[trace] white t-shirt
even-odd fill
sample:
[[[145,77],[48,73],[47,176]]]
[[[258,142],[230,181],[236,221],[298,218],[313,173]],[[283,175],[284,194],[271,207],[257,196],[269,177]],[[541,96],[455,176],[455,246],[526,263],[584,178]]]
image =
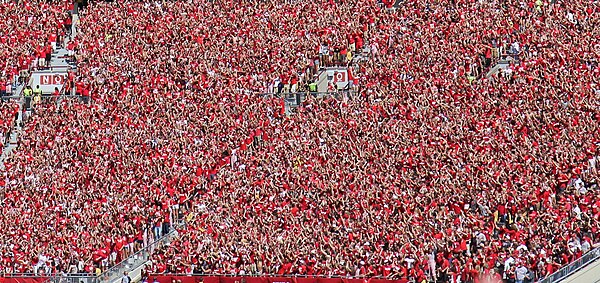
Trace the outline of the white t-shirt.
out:
[[[46,255],[40,254],[38,257],[38,266],[43,266],[48,261],[48,257],[44,256]]]
[[[520,280],[524,280],[526,275],[527,275],[528,271],[527,267],[521,266],[515,270],[516,279],[522,281]]]
[[[510,257],[506,259],[504,265],[504,269],[505,271],[510,269],[511,265],[515,262],[515,260],[511,255]]]
[[[407,258],[404,260],[408,263],[407,264],[408,269],[412,268],[413,264],[415,261],[416,260],[411,258]]]
[[[584,187],[584,182],[579,178],[577,178],[574,182],[574,187],[578,190],[582,190],[580,189]]]
[[[590,244],[587,240],[585,241],[581,244],[581,249],[583,253],[587,253],[591,248],[591,245]]]

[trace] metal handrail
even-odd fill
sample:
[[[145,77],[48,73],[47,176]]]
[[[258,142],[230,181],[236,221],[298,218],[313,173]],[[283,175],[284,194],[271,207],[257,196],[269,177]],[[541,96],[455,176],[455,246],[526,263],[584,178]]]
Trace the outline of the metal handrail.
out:
[[[24,91],[28,85],[31,85],[32,81],[32,79],[30,75],[27,80],[27,83],[23,82],[23,84],[20,93],[16,96],[18,97],[8,96],[4,96],[9,99],[16,98],[20,98],[24,97]]]
[[[161,244],[165,242],[172,236],[178,233],[177,228],[172,227],[174,229],[167,234],[162,236],[158,239],[144,247],[139,250],[128,257],[128,258],[121,261],[99,275],[98,278],[110,278],[111,273],[118,271],[121,267],[126,265],[129,258],[136,256],[142,255],[142,253],[148,252],[154,249]],[[130,269],[135,269],[142,265],[136,266]]]
[[[60,94],[59,96],[55,96],[50,94],[42,94],[41,97],[42,98],[62,97],[67,97],[65,98],[74,97],[79,97],[82,95],[68,94]],[[23,93],[19,95],[4,96],[1,98],[10,99],[19,99],[24,97]]]
[[[93,275],[89,275],[89,273],[83,273],[82,275],[72,274],[57,274],[53,276],[51,276],[46,280],[43,282],[62,283],[95,283],[99,282],[97,276]]]
[[[60,273],[56,273],[42,274],[36,275],[32,272],[28,272],[30,273],[0,273],[0,277],[5,278],[22,278],[41,277],[49,277],[54,276],[59,274]]]
[[[572,275],[596,260],[600,259],[600,247],[596,247],[596,248],[590,251],[582,256],[576,260],[565,266],[564,266],[557,271],[550,275],[538,281],[538,283],[549,283],[558,282],[563,280]]]
[[[71,81],[67,78],[66,78],[63,84],[59,93],[59,95],[69,95],[64,91],[66,90],[66,86],[69,84],[70,86]],[[73,93],[73,91],[74,90],[70,89],[70,92]]]
[[[49,278],[43,282],[46,283],[78,283],[82,282],[87,283],[93,283],[102,282],[106,279],[117,279],[110,276],[112,275],[124,266],[128,266],[128,260],[135,256],[143,256],[143,254],[152,250],[159,246],[178,233],[177,229],[184,225],[179,220],[172,225],[173,230],[157,239],[151,243],[132,254],[129,257],[114,265],[99,275],[89,275],[89,273],[83,273],[83,275],[59,273],[44,276]],[[144,262],[129,268],[133,270],[141,266]],[[31,276],[23,276],[26,277],[33,277]]]
[[[358,92],[350,89],[342,89],[344,90],[340,90],[331,92],[314,92],[308,91],[286,92],[282,92],[278,93],[274,92],[264,92],[258,93],[258,95],[263,96],[271,96],[279,98],[298,94],[311,95],[319,97],[324,96],[333,96],[340,93],[356,93]]]

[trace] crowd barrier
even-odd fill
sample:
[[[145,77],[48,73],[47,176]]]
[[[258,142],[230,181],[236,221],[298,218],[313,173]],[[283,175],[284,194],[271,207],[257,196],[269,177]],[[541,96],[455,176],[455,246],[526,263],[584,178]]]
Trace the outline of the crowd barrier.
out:
[[[545,278],[539,281],[539,283],[547,283],[558,282],[572,275],[578,271],[582,269],[593,262],[600,259],[600,247],[598,247],[593,250],[585,254],[578,259],[563,267],[556,272]],[[600,278],[600,273],[598,277]]]
[[[42,283],[47,281],[49,277],[29,277],[25,276],[21,277],[18,276],[14,277],[4,277],[0,276],[0,283]]]
[[[146,282],[151,283],[230,283],[406,283],[410,281],[406,280],[392,280],[376,278],[358,278],[324,277],[280,277],[258,276],[197,276],[175,275],[151,275],[147,278]]]
[[[289,277],[269,276],[239,276],[217,275],[202,276],[198,275],[176,275],[150,274],[147,279],[141,282],[156,283],[408,283],[408,280],[393,280],[377,278],[356,278],[326,277],[294,276]],[[0,283],[38,283],[61,282],[67,283],[96,282],[103,282],[99,278],[91,276],[75,276],[61,278],[64,280],[56,281],[52,280],[52,277],[30,277],[26,276],[20,277],[0,277]],[[114,278],[108,281],[111,282],[119,279]]]

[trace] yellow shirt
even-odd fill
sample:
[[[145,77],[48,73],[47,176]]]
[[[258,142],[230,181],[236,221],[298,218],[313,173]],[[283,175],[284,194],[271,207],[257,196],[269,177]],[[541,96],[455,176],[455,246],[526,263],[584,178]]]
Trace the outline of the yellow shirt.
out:
[[[194,213],[190,212],[186,217],[186,222],[190,222],[194,217]]]
[[[467,76],[467,80],[468,79],[470,84],[472,84],[472,82],[476,80],[476,77],[474,76]]]

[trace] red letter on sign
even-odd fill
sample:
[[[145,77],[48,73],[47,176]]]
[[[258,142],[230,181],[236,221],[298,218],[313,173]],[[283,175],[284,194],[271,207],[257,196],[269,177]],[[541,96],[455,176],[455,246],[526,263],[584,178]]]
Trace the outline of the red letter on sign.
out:
[[[43,85],[47,85],[52,84],[50,80],[51,80],[52,77],[51,76],[43,75],[41,76],[40,77],[40,84]]]
[[[62,76],[57,74],[58,75],[54,75],[54,80],[53,84],[58,85],[62,85],[63,83],[63,78]]]

